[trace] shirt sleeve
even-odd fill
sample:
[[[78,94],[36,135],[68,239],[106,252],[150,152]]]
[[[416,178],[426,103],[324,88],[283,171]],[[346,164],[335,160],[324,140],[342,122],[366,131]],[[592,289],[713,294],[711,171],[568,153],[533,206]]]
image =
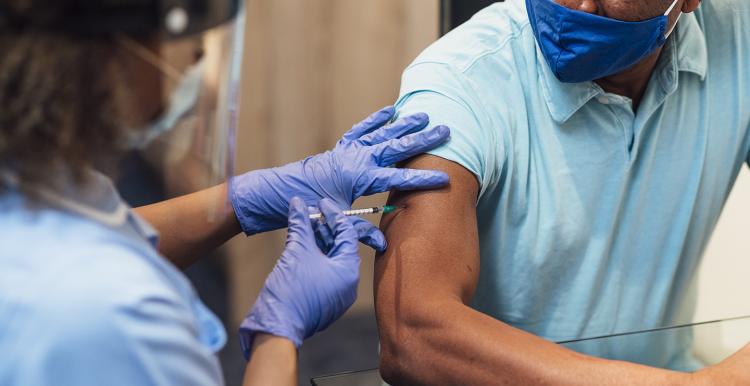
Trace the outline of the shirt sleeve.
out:
[[[473,89],[471,82],[446,64],[428,62],[411,66],[404,72],[400,96],[397,106],[400,116],[423,112],[430,116],[430,126],[445,125],[451,129],[451,139],[447,144],[428,153],[459,164],[475,175],[480,185],[479,199],[489,187],[497,182],[505,157],[504,145],[495,126],[487,114]]]
[[[12,384],[28,386],[57,385],[98,386],[221,386],[224,382],[218,360],[211,350],[200,342],[199,323],[188,304],[176,293],[161,283],[139,274],[136,269],[114,278],[109,269],[109,276],[97,275],[97,270],[88,268],[89,275],[76,283],[66,279],[59,287],[45,294],[40,307],[48,321],[43,328],[39,328],[25,341],[24,360],[16,373],[18,382]]]

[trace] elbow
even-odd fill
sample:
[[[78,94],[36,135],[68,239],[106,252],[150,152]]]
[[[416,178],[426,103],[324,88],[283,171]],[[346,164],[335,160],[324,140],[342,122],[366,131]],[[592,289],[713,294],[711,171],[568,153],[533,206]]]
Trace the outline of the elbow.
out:
[[[405,375],[402,368],[399,368],[397,358],[396,358],[389,354],[384,354],[382,346],[381,348],[379,367],[379,372],[382,379],[388,384],[393,386],[397,386],[404,383]]]
[[[419,384],[418,379],[423,379],[418,370],[423,366],[420,362],[420,359],[413,354],[415,350],[412,343],[407,344],[399,343],[388,345],[382,345],[381,349],[379,367],[380,374],[384,381],[393,386]]]
[[[442,338],[446,332],[443,323],[435,318],[412,314],[410,315],[402,315],[401,319],[386,328],[381,328],[380,373],[384,381],[393,386],[404,385],[410,385],[431,384],[430,380],[440,371],[436,367],[438,359],[431,356],[443,351],[439,349],[443,345]]]

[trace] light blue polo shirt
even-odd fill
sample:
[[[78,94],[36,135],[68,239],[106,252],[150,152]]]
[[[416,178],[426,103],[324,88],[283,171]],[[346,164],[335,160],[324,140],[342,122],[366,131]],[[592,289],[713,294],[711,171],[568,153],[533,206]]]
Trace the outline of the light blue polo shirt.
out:
[[[17,191],[7,191],[0,195],[0,348],[0,386],[44,386],[53,385],[76,386],[219,386],[225,384],[215,352],[225,344],[226,333],[218,318],[202,303],[187,278],[156,251],[157,234],[154,229],[129,209],[116,192],[109,179],[100,174],[94,174],[87,189],[69,187],[62,192],[40,190],[44,204],[33,206]]]
[[[746,0],[705,0],[697,12],[684,15],[665,47],[641,105],[635,114],[628,98],[606,93],[594,83],[563,84],[554,77],[537,47],[522,0],[510,0],[489,7],[424,51],[404,73],[399,107],[401,115],[424,111],[430,115],[432,125],[445,124],[452,128],[452,141],[431,154],[459,163],[476,176],[481,187],[477,207],[482,269],[472,307],[504,322],[553,341],[639,330],[690,322],[694,307],[693,282],[699,262],[729,193],[748,154],[750,114],[750,3]],[[631,340],[632,344],[592,345],[586,350],[590,354],[682,369],[695,367],[688,358],[689,333],[667,339]]]

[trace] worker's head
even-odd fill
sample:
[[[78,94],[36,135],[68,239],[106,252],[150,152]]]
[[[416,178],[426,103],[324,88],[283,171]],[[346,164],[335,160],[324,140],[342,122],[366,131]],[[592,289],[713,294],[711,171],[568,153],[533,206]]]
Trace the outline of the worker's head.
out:
[[[657,53],[671,35],[681,15],[696,10],[701,0],[526,0],[526,5],[532,27],[541,51],[553,72],[560,81],[571,83],[595,80],[622,72]]]
[[[112,171],[119,154],[134,148],[142,149],[155,138],[176,126],[184,125],[189,138],[170,143],[181,149],[177,155],[170,149],[156,152],[161,157],[200,159],[201,164],[216,161],[202,155],[227,157],[228,134],[223,130],[216,132],[216,128],[230,128],[230,84],[237,79],[234,38],[242,36],[233,23],[241,0],[208,1],[180,0],[6,0],[0,6],[0,91],[0,191],[18,189],[33,197],[34,188],[48,186],[61,171],[78,178],[81,184],[88,168]],[[221,169],[222,178],[229,163],[222,159],[225,164],[207,166]],[[170,162],[162,158],[156,162]]]

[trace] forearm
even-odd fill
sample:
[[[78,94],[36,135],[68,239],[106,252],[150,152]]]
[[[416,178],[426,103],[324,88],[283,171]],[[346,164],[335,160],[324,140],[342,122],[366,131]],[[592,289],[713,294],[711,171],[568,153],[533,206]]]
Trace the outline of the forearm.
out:
[[[264,334],[260,334],[256,338],[253,346],[252,355],[246,369],[243,385],[248,386],[262,385],[263,386],[292,386],[297,384],[297,352],[292,342],[286,339]]]
[[[417,304],[402,304],[402,310],[411,309],[407,314],[402,312],[399,320],[381,330],[382,350],[381,371],[388,382],[394,385],[406,384],[411,385],[452,384],[477,385],[622,385],[689,385],[691,375],[679,373],[623,362],[600,359],[580,354],[510,326],[470,308],[455,300]]]
[[[151,224],[160,234],[159,251],[176,265],[181,268],[186,268],[239,233],[241,229],[233,210],[227,199],[226,183],[206,190],[159,203],[135,209],[135,211]]]
[[[479,185],[475,176],[459,165],[427,155],[411,162],[410,167],[443,169],[451,176],[451,184],[442,190],[426,193],[394,194],[390,203],[407,209],[383,218],[382,225],[389,243],[389,249],[376,260],[375,286],[377,315],[381,341],[381,374],[393,385],[459,384],[464,385],[614,385],[625,384],[656,385],[685,384],[690,376],[653,368],[581,355],[510,326],[468,307],[475,292],[480,270],[479,241],[475,204]]]

